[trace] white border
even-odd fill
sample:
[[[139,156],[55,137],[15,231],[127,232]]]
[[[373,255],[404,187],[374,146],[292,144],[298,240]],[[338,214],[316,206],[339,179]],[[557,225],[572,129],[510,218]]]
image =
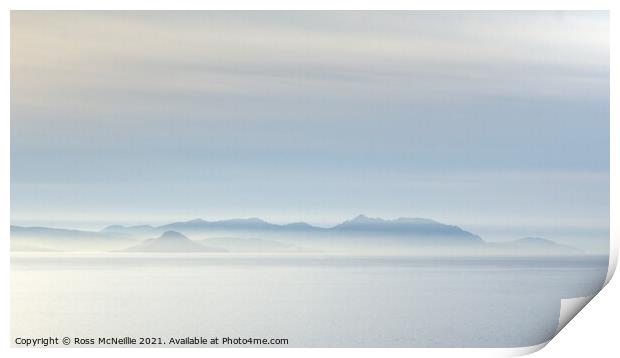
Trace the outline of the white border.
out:
[[[302,357],[320,355],[333,356],[347,354],[364,357],[377,354],[395,356],[421,355],[426,357],[463,356],[481,357],[488,356],[512,356],[535,352],[546,344],[532,347],[505,349],[297,349],[222,349],[206,351],[200,348],[192,349],[151,349],[147,351],[137,348],[109,350],[105,348],[83,350],[79,349],[30,350],[10,349],[9,334],[10,321],[9,292],[10,283],[9,260],[10,192],[10,98],[10,67],[8,54],[10,50],[10,9],[212,9],[375,9],[379,10],[396,9],[476,9],[535,10],[575,9],[610,10],[611,39],[617,39],[618,26],[614,24],[616,7],[613,1],[576,1],[572,0],[531,1],[470,1],[466,3],[461,1],[427,1],[383,0],[379,3],[365,0],[357,1],[329,1],[323,0],[288,1],[264,0],[259,3],[247,0],[213,1],[180,0],[172,1],[113,0],[99,3],[74,0],[45,1],[29,0],[16,1],[11,0],[2,14],[1,30],[5,55],[0,59],[5,79],[2,89],[3,99],[1,106],[4,115],[0,125],[0,161],[4,172],[0,177],[2,205],[0,209],[3,222],[3,241],[4,258],[0,273],[5,293],[0,298],[3,321],[0,326],[1,348],[5,356],[18,356],[42,354],[56,356],[106,356],[110,353],[131,356],[144,353],[154,357],[182,354],[201,357],[206,354],[226,357],[248,354],[259,357],[288,356],[292,354]],[[576,347],[589,350],[593,348],[588,346],[588,336],[600,346],[607,343],[610,348],[603,351],[608,356],[617,356],[618,348],[611,336],[604,343],[596,339],[612,332],[618,318],[617,300],[606,300],[597,296],[592,302],[602,306],[607,301],[607,307],[598,306],[599,316],[575,330],[570,323],[567,330],[581,334],[568,340],[562,337],[563,346],[552,343],[556,351],[545,353],[549,356],[574,356]],[[618,218],[620,214],[618,205],[620,196],[616,183],[620,181],[617,152],[619,148],[617,143],[618,131],[617,105],[611,101],[611,159],[610,218]],[[611,220],[611,241],[610,270],[607,277],[608,283],[617,264],[620,228],[617,223]],[[611,99],[617,97],[618,79],[616,68],[618,56],[618,50],[611,40]],[[618,297],[619,286],[612,284],[603,291],[603,296]],[[610,323],[608,312],[615,312]]]

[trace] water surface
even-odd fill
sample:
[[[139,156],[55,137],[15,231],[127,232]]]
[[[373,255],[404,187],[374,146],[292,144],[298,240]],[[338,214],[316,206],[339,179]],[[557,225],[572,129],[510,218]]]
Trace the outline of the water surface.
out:
[[[558,322],[560,299],[590,295],[600,290],[607,271],[607,257],[519,258],[363,256],[301,254],[271,255],[214,254],[109,254],[13,253],[11,260],[11,341],[18,337],[57,336],[62,337],[155,336],[164,338],[192,336],[287,338],[292,347],[509,347],[534,345],[548,340],[554,333]]]

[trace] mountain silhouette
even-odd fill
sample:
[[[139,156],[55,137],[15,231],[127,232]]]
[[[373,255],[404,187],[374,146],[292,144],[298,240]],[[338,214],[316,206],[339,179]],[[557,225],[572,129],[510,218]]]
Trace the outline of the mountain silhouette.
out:
[[[221,252],[225,251],[242,252],[326,251],[353,252],[362,251],[370,253],[392,252],[452,254],[458,253],[472,255],[482,254],[521,255],[539,254],[578,255],[584,252],[572,247],[558,244],[548,239],[528,237],[506,242],[491,242],[482,240],[479,236],[454,225],[444,224],[431,219],[402,217],[394,219],[386,219],[360,215],[331,227],[317,227],[304,222],[295,222],[287,224],[273,224],[259,218],[241,218],[211,221],[200,219],[171,223],[159,226],[143,225],[126,226],[120,225],[111,225],[98,232],[52,228],[11,226],[11,246],[13,251],[44,249],[64,251],[108,251],[113,250],[155,252]]]
[[[156,229],[163,230],[176,230],[186,232],[191,232],[209,230],[276,230],[281,227],[280,225],[272,224],[258,218],[249,218],[245,219],[233,219],[214,221],[209,221],[201,219],[196,219],[184,222],[178,222],[160,226]]]
[[[358,235],[370,236],[374,235],[389,236],[400,236],[432,238],[436,237],[451,238],[459,238],[473,242],[482,242],[481,238],[456,226],[443,224],[430,219],[416,218],[400,218],[392,220],[388,220],[380,218],[371,218],[364,215],[360,215],[350,220],[344,222],[330,229],[331,232],[348,233]]]
[[[537,237],[526,237],[510,241],[489,243],[489,248],[505,252],[509,252],[513,254],[538,254],[543,253],[551,255],[579,255],[584,253],[583,251],[571,246],[561,245],[551,240]]]
[[[430,219],[418,218],[400,218],[392,220],[387,220],[379,218],[371,218],[364,215],[360,215],[335,226],[326,228],[314,226],[304,222],[296,222],[282,225],[270,223],[258,218],[233,219],[213,221],[198,219],[172,223],[160,226],[133,226],[127,227],[116,225],[105,228],[102,232],[124,233],[130,235],[156,235],[168,230],[172,230],[194,235],[204,235],[227,232],[243,234],[249,232],[271,234],[281,234],[347,236],[353,235],[362,236],[402,237],[434,239],[442,237],[453,240],[461,238],[463,242],[481,242],[479,237],[456,226],[443,224]]]
[[[112,234],[117,233],[133,235],[145,235],[153,233],[156,227],[149,225],[137,225],[133,226],[115,225],[110,225],[100,231],[103,233],[110,233]]]
[[[167,231],[157,238],[149,239],[135,246],[122,250],[128,252],[227,252],[224,249],[206,246],[200,244],[191,240],[181,233],[174,231]]]

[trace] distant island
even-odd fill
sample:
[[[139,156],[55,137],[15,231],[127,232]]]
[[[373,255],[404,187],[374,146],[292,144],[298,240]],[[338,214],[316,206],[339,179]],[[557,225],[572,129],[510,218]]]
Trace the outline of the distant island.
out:
[[[227,252],[227,250],[219,248],[206,246],[191,240],[181,233],[174,231],[166,231],[160,236],[156,238],[144,240],[144,241],[136,245],[123,250],[121,251],[130,252]]]
[[[334,226],[325,228],[301,222],[280,225],[267,222],[258,218],[235,219],[211,221],[197,219],[158,226],[144,225],[129,226],[111,225],[99,231],[87,231],[55,228],[11,226],[11,251],[87,251],[136,252],[205,252],[216,253],[239,252],[271,252],[275,253],[316,252],[381,254],[486,255],[578,255],[584,253],[576,248],[558,244],[548,239],[527,237],[505,242],[489,242],[474,234],[454,225],[448,225],[426,218],[399,218],[390,220],[360,215]]]

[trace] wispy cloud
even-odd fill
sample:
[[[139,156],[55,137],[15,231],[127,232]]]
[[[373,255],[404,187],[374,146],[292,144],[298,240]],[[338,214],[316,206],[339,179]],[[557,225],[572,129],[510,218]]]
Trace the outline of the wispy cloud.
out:
[[[483,202],[499,195],[502,199],[488,204],[495,213],[527,222],[542,216],[543,212],[511,211],[510,206],[558,186],[593,195],[574,198],[587,207],[583,222],[594,222],[608,211],[607,186],[601,186],[609,168],[609,54],[608,13],[602,12],[13,12],[11,17],[12,203],[14,216],[26,217],[36,211],[83,212],[98,205],[111,213],[130,205],[121,198],[135,198],[136,213],[148,207],[153,214],[175,210],[231,211],[252,208],[270,213],[309,211],[331,213],[357,212],[371,203],[388,215],[398,210],[437,213],[437,203],[469,189]],[[566,201],[547,198],[545,212],[563,212],[562,221],[579,216]],[[476,172],[485,184],[471,188],[466,184],[446,181],[465,172]],[[510,179],[493,177],[493,173],[524,173],[520,190],[494,183],[511,183]],[[410,176],[431,173],[442,174],[437,187],[409,181]],[[489,215],[488,207],[462,208],[483,219]],[[374,178],[377,172],[391,174],[379,184],[357,178]],[[535,173],[562,172],[551,182]],[[250,191],[278,196],[283,191],[288,199],[273,200]],[[583,179],[582,173],[595,173],[597,180]],[[78,196],[62,186],[77,188]]]

